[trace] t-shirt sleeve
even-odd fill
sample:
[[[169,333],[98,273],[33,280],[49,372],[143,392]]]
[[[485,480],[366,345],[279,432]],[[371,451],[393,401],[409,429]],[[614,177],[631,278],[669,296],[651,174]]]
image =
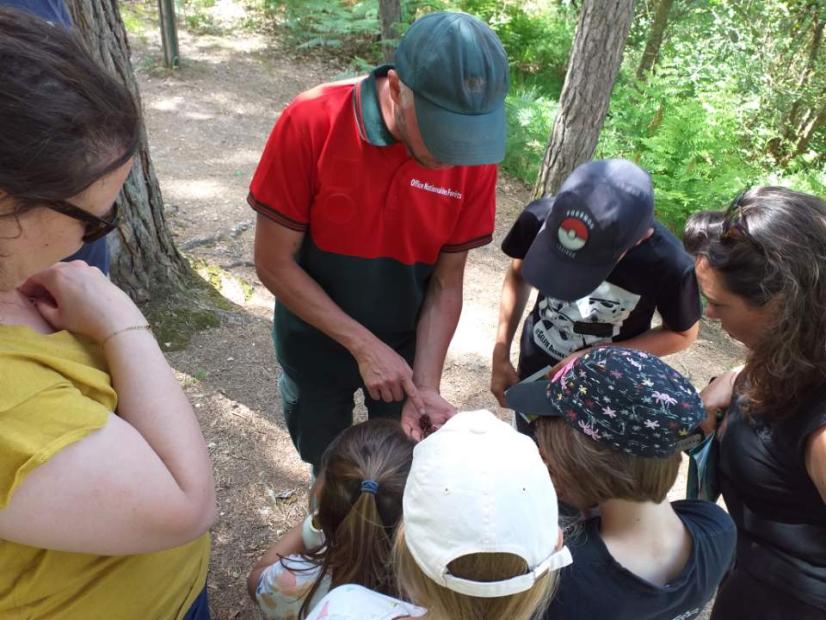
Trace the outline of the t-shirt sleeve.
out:
[[[502,251],[509,257],[520,260],[524,258],[542,226],[549,210],[547,199],[539,199],[528,204],[514,223],[502,243]]]
[[[47,387],[0,410],[0,495],[0,509],[4,508],[10,501],[15,490],[35,468],[47,462],[62,449],[82,439],[90,433],[103,427],[106,423],[111,412],[100,403],[84,395],[68,381]]]
[[[265,618],[284,620],[297,620],[305,599],[310,592],[320,573],[321,568],[297,555],[291,555],[265,568],[261,575],[256,590],[256,600]],[[316,602],[329,591],[330,582],[326,575],[313,596]]]
[[[664,324],[673,331],[681,332],[690,328],[701,318],[702,310],[698,285],[693,267],[689,267],[680,274],[668,277],[662,280],[661,284],[658,288],[657,301],[657,309],[661,316]]]
[[[376,592],[355,584],[344,584],[330,591],[318,604],[308,616],[308,620],[362,620],[366,618],[396,618],[409,616],[420,617],[426,613],[425,609],[392,597]]]
[[[250,185],[248,202],[255,211],[290,229],[303,232],[308,228],[310,206],[313,200],[316,175],[316,159],[313,149],[312,133],[307,120],[296,110],[297,102],[292,102],[281,114],[270,135]]]
[[[472,183],[472,189],[460,213],[459,218],[447,242],[442,247],[442,252],[462,252],[491,243],[495,221],[497,167],[493,164],[480,167],[477,175]]]

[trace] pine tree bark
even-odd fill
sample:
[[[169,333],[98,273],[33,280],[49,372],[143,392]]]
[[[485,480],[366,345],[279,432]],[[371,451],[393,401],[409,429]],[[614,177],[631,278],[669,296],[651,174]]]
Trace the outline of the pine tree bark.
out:
[[[622,60],[623,50],[633,16],[633,0],[585,0],[582,5],[566,77],[560,98],[559,109],[534,190],[534,198],[556,193],[562,182],[576,166],[590,159],[593,155],[609,104],[611,92]]]
[[[636,76],[638,80],[644,80],[650,71],[652,71],[657,61],[671,9],[673,4],[673,0],[660,0],[658,4],[654,20],[651,27],[644,51],[639,65],[636,72]]]
[[[196,277],[187,262],[176,248],[164,217],[162,196],[150,157],[145,129],[141,133],[140,145],[130,174],[118,199],[121,224],[118,231],[109,236],[112,279],[137,302],[146,302],[183,291]],[[119,12],[117,0],[68,0],[67,4],[76,28],[84,39],[89,49],[104,67],[127,87],[141,109],[138,86],[130,61],[130,51],[126,32]]]
[[[401,17],[401,4],[400,0],[380,0],[379,5],[379,9],[381,24],[381,35],[382,49],[385,62],[392,62],[398,40]]]

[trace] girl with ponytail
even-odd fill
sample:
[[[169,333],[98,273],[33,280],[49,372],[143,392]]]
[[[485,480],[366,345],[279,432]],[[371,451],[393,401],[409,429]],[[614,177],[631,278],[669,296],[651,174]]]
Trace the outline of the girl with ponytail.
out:
[[[415,444],[406,434],[398,422],[386,419],[374,419],[348,428],[330,445],[323,456],[317,490],[317,511],[287,533],[269,549],[254,567],[248,578],[249,591],[267,618],[286,620],[304,619],[331,588],[344,584],[359,584],[369,589],[391,595],[396,594],[390,560],[393,537],[402,512],[402,498]]]

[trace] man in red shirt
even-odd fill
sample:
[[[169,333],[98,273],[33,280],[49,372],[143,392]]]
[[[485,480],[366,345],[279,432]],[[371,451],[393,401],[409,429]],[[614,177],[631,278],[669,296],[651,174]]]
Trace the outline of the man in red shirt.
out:
[[[363,79],[322,85],[298,96],[282,113],[269,139],[251,185],[248,202],[257,212],[255,262],[260,279],[277,298],[274,322],[275,347],[283,372],[279,382],[288,430],[303,459],[317,469],[325,447],[352,422],[353,392],[362,387],[369,415],[400,418],[408,433],[418,438],[423,414],[437,427],[455,410],[438,394],[444,359],[461,311],[463,273],[468,250],[490,242],[494,226],[496,163],[504,157],[505,135],[504,100],[507,90],[507,60],[500,41],[484,23],[464,13],[432,13],[415,22],[402,38],[393,65],[380,66]]]

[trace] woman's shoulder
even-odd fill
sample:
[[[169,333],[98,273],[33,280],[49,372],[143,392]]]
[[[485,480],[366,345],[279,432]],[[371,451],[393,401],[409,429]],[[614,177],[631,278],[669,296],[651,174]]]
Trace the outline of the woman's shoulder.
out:
[[[330,591],[320,602],[310,615],[307,620],[390,620],[409,617],[417,618],[422,616],[426,613],[425,609],[398,599],[376,592],[355,584],[346,584],[338,587]]]
[[[65,332],[45,336],[24,328],[1,326],[0,331],[0,406],[0,421],[3,431],[0,435],[0,509],[8,502],[14,490],[33,469],[46,462],[66,446],[103,427],[116,406],[116,396],[107,372],[96,365],[95,353],[80,340]]]

